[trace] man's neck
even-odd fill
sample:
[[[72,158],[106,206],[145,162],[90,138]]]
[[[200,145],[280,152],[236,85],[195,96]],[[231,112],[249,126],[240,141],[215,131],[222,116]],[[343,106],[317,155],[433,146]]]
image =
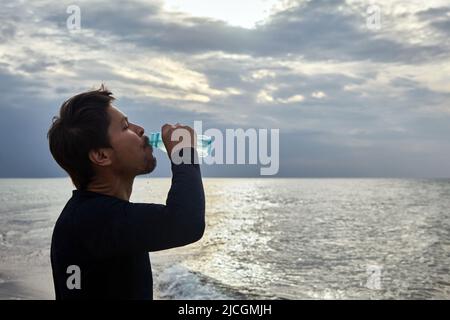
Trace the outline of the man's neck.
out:
[[[127,201],[131,198],[132,188],[134,178],[128,179],[117,177],[98,177],[93,180],[85,190],[108,195]]]

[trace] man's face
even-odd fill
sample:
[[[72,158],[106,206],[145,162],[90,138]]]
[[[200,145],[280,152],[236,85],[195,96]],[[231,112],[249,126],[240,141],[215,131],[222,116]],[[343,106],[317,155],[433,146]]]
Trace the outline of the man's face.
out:
[[[112,155],[112,165],[115,172],[122,174],[134,176],[152,172],[156,166],[156,160],[153,154],[153,148],[146,143],[147,138],[144,134],[144,129],[138,125],[130,122],[124,114],[120,110],[113,106],[108,107],[108,112],[111,121],[108,131],[110,143],[114,151]]]

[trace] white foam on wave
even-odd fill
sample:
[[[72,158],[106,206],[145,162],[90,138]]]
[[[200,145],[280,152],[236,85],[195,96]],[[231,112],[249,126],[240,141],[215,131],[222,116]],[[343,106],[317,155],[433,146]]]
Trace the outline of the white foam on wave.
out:
[[[176,264],[163,270],[160,274],[156,275],[154,280],[155,284],[155,299],[170,300],[193,300],[202,299],[207,300],[228,299],[232,298],[220,292],[212,285],[201,279],[201,277],[187,268],[179,264]]]

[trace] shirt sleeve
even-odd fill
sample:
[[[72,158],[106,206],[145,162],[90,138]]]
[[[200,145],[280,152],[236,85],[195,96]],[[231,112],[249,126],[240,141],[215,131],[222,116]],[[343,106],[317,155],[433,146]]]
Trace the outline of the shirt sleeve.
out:
[[[119,199],[103,198],[88,210],[80,210],[79,218],[76,224],[80,230],[79,234],[80,240],[95,257],[102,258],[130,254],[134,252],[155,251],[177,247],[189,244],[199,240],[203,235],[205,227],[205,198],[199,165],[197,161],[190,164],[183,163],[177,164],[171,161],[172,183],[165,204],[135,203],[124,201]],[[190,150],[191,160],[197,160],[197,152],[192,147],[182,151]]]

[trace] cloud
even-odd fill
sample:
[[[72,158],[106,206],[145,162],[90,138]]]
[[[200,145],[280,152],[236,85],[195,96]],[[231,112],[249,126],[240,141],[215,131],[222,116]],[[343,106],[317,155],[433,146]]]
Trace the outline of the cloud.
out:
[[[80,1],[82,31],[70,34],[66,27],[68,1],[55,4],[42,0],[27,4],[13,0],[0,10],[0,87],[2,120],[2,137],[21,126],[21,131],[15,131],[12,140],[0,139],[0,146],[13,152],[3,154],[0,160],[1,175],[37,172],[56,172],[47,152],[44,129],[62,101],[74,94],[106,83],[118,98],[118,106],[150,130],[156,130],[165,122],[183,122],[191,125],[194,120],[204,120],[204,128],[280,128],[282,151],[281,175],[383,175],[383,170],[390,175],[448,175],[448,165],[443,161],[448,154],[450,127],[444,125],[449,120],[450,90],[450,64],[447,22],[448,6],[431,8],[432,3],[408,7],[402,13],[387,9],[388,2],[383,3],[383,24],[379,31],[368,30],[366,24],[367,1],[295,1],[252,29],[241,28],[207,17],[193,17],[185,13],[164,11],[162,1],[133,1],[125,3]],[[206,168],[207,174],[253,175],[257,168]],[[28,142],[33,141],[32,152],[39,156],[38,165],[26,160],[26,152],[18,147]],[[14,161],[14,152],[21,156],[20,163]],[[26,140],[28,136],[40,137],[35,140]],[[168,166],[159,173],[168,174]]]
[[[401,33],[397,32],[392,36],[387,32],[372,32],[367,30],[365,12],[368,5],[356,8],[350,6],[343,0],[317,0],[313,1],[300,2],[286,10],[273,14],[268,21],[254,29],[248,29],[229,25],[222,21],[199,17],[191,17],[181,13],[162,11],[161,6],[158,2],[129,2],[119,8],[112,3],[96,6],[81,5],[82,15],[82,28],[94,31],[105,36],[113,37],[114,41],[126,42],[164,52],[168,51],[189,54],[195,54],[211,51],[219,51],[234,54],[249,54],[253,56],[284,56],[288,54],[300,55],[310,60],[319,60],[328,59],[348,61],[365,60],[414,63],[445,56],[447,49],[437,44],[408,43],[400,40]],[[45,18],[63,28],[65,21],[63,15],[54,13]]]
[[[301,102],[305,100],[304,96],[299,94],[298,94],[291,96],[285,99],[279,99],[277,100],[281,103],[288,104],[292,103]]]
[[[16,34],[16,30],[15,26],[11,23],[5,23],[7,24],[2,24],[0,27],[0,41],[2,42],[6,42],[10,39],[14,38],[14,37]]]
[[[326,97],[326,94],[324,92],[320,91],[314,91],[311,95],[312,97],[317,99],[321,99]]]
[[[441,32],[444,36],[448,36],[450,32],[450,5],[445,7],[438,7],[430,8],[426,10],[419,11],[416,15],[421,19],[428,22],[432,26]]]

